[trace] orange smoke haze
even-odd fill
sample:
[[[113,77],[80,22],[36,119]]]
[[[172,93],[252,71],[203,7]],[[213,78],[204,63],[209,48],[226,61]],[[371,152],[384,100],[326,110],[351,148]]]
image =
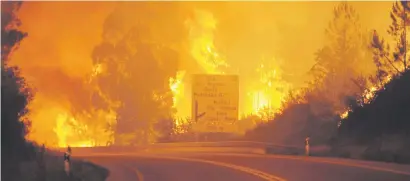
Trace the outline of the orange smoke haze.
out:
[[[125,3],[105,2],[25,2],[19,13],[22,24],[21,30],[28,32],[29,36],[22,42],[19,50],[13,55],[11,64],[21,67],[23,75],[36,90],[36,97],[30,104],[30,117],[33,123],[29,139],[55,146],[65,146],[69,144],[77,146],[91,146],[113,141],[113,129],[106,126],[115,124],[118,117],[116,99],[106,105],[91,100],[94,92],[100,88],[89,82],[92,78],[104,73],[103,64],[99,69],[91,57],[96,46],[106,41],[115,41],[133,26],[138,25],[145,26],[148,35],[146,41],[151,41],[158,45],[170,47],[178,52],[179,58],[177,77],[170,77],[170,90],[174,94],[173,104],[177,110],[176,117],[188,117],[191,112],[190,75],[197,73],[221,73],[238,74],[240,78],[240,115],[256,114],[265,108],[280,109],[289,90],[302,87],[309,78],[305,74],[314,64],[314,54],[325,42],[324,31],[332,17],[333,7],[339,2],[189,2],[129,2]],[[388,14],[391,6],[390,2],[365,3],[351,2],[359,15],[364,30],[376,29],[383,33],[390,21]],[[107,17],[114,12],[115,16],[109,16],[114,19],[108,22]],[[112,29],[111,34],[106,31]],[[173,8],[167,9],[170,4]]]
[[[23,75],[36,90],[36,96],[33,102],[29,105],[30,109],[30,117],[32,120],[32,131],[28,138],[52,145],[58,144],[59,139],[56,135],[54,129],[58,127],[58,117],[66,114],[70,115],[72,109],[88,109],[90,105],[88,101],[89,91],[90,88],[84,85],[84,78],[92,72],[92,66],[91,53],[93,48],[101,39],[103,21],[111,10],[115,4],[110,2],[102,3],[96,6],[95,3],[87,2],[69,3],[71,2],[29,2],[24,3],[18,15],[23,23],[21,29],[30,33],[30,38],[25,39],[18,51],[14,54],[12,63],[21,67]]]

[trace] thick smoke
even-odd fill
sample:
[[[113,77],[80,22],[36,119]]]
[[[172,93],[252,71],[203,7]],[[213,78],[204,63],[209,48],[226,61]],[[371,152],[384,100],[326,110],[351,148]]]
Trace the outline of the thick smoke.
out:
[[[88,13],[90,8],[96,6],[92,3],[82,2],[77,5],[66,2],[49,2],[45,3],[37,2],[28,2],[19,10],[19,16],[22,22],[21,29],[30,33],[30,37],[25,39],[11,60],[9,65],[21,67],[21,75],[24,76],[30,86],[36,90],[36,95],[29,105],[30,111],[28,115],[32,122],[32,126],[28,138],[43,143],[49,144],[55,146],[59,141],[56,128],[60,124],[64,124],[61,129],[66,130],[70,130],[70,123],[71,118],[80,117],[82,122],[89,122],[95,120],[95,116],[89,116],[89,114],[95,115],[95,107],[102,107],[97,105],[93,105],[91,101],[91,96],[94,89],[88,82],[89,78],[92,73],[91,51],[94,45],[98,43],[100,33],[103,19],[111,8],[111,3],[102,4],[93,10],[92,16]],[[68,17],[66,13],[68,9],[75,9],[77,13],[72,13]],[[59,117],[68,117],[64,120],[57,121]],[[87,37],[87,41],[83,41],[83,37]],[[32,19],[34,14],[36,14],[36,18]],[[94,126],[97,124],[90,124]]]
[[[283,109],[283,112],[268,123],[262,125],[248,133],[249,138],[254,139],[259,139],[284,144],[300,144],[304,137],[311,136],[314,144],[323,144],[335,137],[337,132],[337,125],[340,119],[339,115],[346,111],[351,104],[362,98],[362,94],[367,87],[359,81],[364,77],[369,77],[376,70],[372,58],[372,52],[369,46],[371,33],[361,27],[361,21],[354,7],[350,3],[343,2],[334,7],[334,16],[325,30],[325,42],[323,48],[320,48],[315,55],[315,63],[308,72],[312,77],[308,87],[299,90],[299,94],[295,96],[291,96]]]

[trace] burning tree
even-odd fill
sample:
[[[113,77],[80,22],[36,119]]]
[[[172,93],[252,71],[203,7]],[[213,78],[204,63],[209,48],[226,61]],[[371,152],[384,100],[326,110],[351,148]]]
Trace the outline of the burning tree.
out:
[[[368,46],[368,38],[367,33],[362,31],[359,22],[359,18],[353,7],[346,2],[342,2],[334,9],[334,18],[329,25],[325,32],[327,42],[325,47],[319,50],[316,55],[316,63],[312,68],[310,73],[314,78],[313,85],[317,91],[319,96],[323,96],[330,101],[335,112],[343,112],[346,106],[346,97],[355,97],[363,92],[365,88],[361,84],[357,77],[365,76],[371,72],[368,67],[372,67],[371,56],[371,52]]]
[[[400,1],[402,2],[395,2],[392,7],[392,10],[390,15],[392,22],[387,31],[389,35],[393,38],[395,46],[392,50],[388,44],[380,37],[376,31],[374,31],[371,46],[373,49],[373,60],[377,68],[375,76],[369,78],[374,85],[373,92],[369,98],[372,100],[368,106],[363,107],[359,107],[355,110],[353,115],[349,116],[347,119],[352,125],[359,113],[363,116],[369,114],[362,112],[378,104],[383,105],[379,102],[384,99],[377,96],[388,94],[384,92],[389,88],[392,89],[401,85],[393,86],[399,82],[406,80],[404,74],[409,71],[409,60],[407,56],[408,48],[407,49],[408,44],[406,34],[407,29],[410,24],[409,19],[408,21],[410,9],[407,2]],[[367,118],[362,117],[360,122],[364,123]],[[345,124],[344,129],[346,129],[351,126]],[[375,120],[383,121],[380,118]],[[380,130],[375,128],[373,131]],[[398,102],[402,102],[402,100],[397,100]],[[403,87],[403,91],[407,88]],[[401,93],[397,93],[397,95],[401,95]],[[392,99],[397,96],[393,96]],[[403,96],[404,99],[407,96]]]
[[[367,146],[367,150],[362,155],[364,158],[388,161],[405,162],[409,163],[410,159],[409,151],[410,147],[407,140],[410,136],[409,114],[410,106],[410,74],[407,55],[407,45],[406,30],[409,25],[408,17],[409,10],[407,2],[397,2],[393,4],[391,14],[392,24],[389,26],[388,33],[396,43],[393,49],[383,40],[379,36],[375,30],[371,44],[374,51],[374,63],[377,68],[376,75],[370,79],[373,84],[372,94],[368,97],[372,100],[367,104],[355,107],[344,120],[339,129],[339,142],[363,145]],[[391,146],[382,146],[388,142]]]
[[[99,88],[100,96],[116,103],[117,123],[115,131],[117,136],[116,143],[121,142],[120,138],[126,136],[129,140],[126,142],[153,142],[158,136],[158,124],[165,124],[161,120],[167,122],[172,121],[173,107],[173,96],[169,84],[169,79],[176,76],[178,65],[179,55],[175,50],[171,48],[163,40],[160,44],[156,38],[157,34],[154,35],[149,27],[155,26],[137,19],[133,22],[126,22],[123,10],[128,12],[127,6],[123,4],[106,19],[104,29],[104,42],[97,46],[93,53],[94,64],[102,66],[102,73],[94,80]],[[150,13],[158,9],[151,8],[148,2],[146,9],[141,9],[134,6],[134,10]]]
[[[373,63],[376,70],[375,75],[365,76],[366,75],[361,75],[356,78],[352,79],[354,84],[360,89],[361,94],[350,99],[348,104],[349,108],[341,117],[346,118],[351,110],[372,103],[376,96],[379,90],[384,89],[384,85],[390,81],[396,75],[400,76],[403,73],[409,69],[409,61],[407,57],[408,46],[406,29],[409,25],[408,15],[409,11],[408,2],[394,2],[390,15],[392,22],[387,31],[387,32],[396,43],[392,51],[388,42],[387,44],[379,35],[376,30],[373,31],[370,46],[372,50]]]
[[[290,96],[280,115],[275,116],[274,120],[259,126],[247,134],[254,139],[264,139],[268,141],[282,142],[287,144],[298,143],[308,135],[312,138],[313,144],[319,142],[323,143],[327,141],[336,134],[337,128],[337,121],[340,120],[339,114],[347,108],[346,99],[362,92],[351,80],[356,78],[364,70],[371,64],[371,52],[368,46],[366,33],[361,30],[358,16],[353,8],[347,2],[343,2],[334,8],[334,17],[325,31],[325,46],[319,50],[316,54],[315,64],[308,73],[313,79],[307,88],[303,88],[298,95]]]

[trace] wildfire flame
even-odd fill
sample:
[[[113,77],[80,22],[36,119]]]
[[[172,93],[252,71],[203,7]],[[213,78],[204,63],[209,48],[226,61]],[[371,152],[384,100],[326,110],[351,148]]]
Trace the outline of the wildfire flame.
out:
[[[392,75],[388,75],[379,83],[381,84],[375,85],[370,85],[362,94],[363,100],[363,104],[369,104],[375,97],[375,93],[380,90],[384,89],[384,86],[392,79]],[[350,110],[348,108],[347,110],[340,114],[340,118],[343,119],[347,118],[349,115]],[[338,126],[342,125],[341,124],[341,122],[339,122]]]
[[[192,17],[186,20],[185,24],[189,32],[189,37],[188,41],[190,46],[190,53],[193,59],[199,68],[195,70],[187,69],[181,69],[175,78],[171,77],[170,80],[170,88],[173,94],[173,105],[177,110],[177,112],[174,119],[177,126],[181,126],[186,123],[185,118],[190,117],[191,109],[191,92],[190,88],[192,75],[197,73],[216,74],[224,74],[224,68],[228,67],[226,60],[218,54],[214,45],[214,31],[216,27],[216,21],[210,12],[199,10],[195,10]]]
[[[210,11],[194,10],[192,15],[185,22],[189,35],[185,43],[189,46],[188,52],[182,52],[190,55],[195,65],[194,67],[184,67],[180,69],[175,77],[170,77],[167,83],[173,95],[173,106],[177,111],[174,116],[175,124],[179,127],[187,123],[184,118],[190,117],[191,109],[191,75],[200,73],[207,74],[238,74],[241,82],[240,92],[241,102],[240,115],[254,115],[265,118],[264,120],[271,119],[273,114],[280,111],[291,85],[283,79],[283,73],[281,68],[278,64],[279,60],[274,58],[266,60],[255,56],[254,60],[249,60],[249,69],[257,69],[250,75],[240,72],[235,64],[235,60],[231,60],[224,51],[224,47],[216,43],[215,34],[218,24],[216,17]],[[30,105],[32,109],[31,118],[34,128],[28,137],[41,143],[48,141],[50,145],[59,146],[89,146],[104,145],[114,141],[113,135],[117,117],[115,111],[118,104],[108,100],[103,100],[110,103],[107,109],[92,109],[84,111],[77,111],[76,104],[69,98],[51,97],[40,88],[35,100]],[[80,76],[85,90],[98,92],[103,99],[107,99],[94,84],[94,80],[100,76],[104,76],[104,71],[109,65],[99,64],[92,65],[86,58],[90,56],[91,50],[76,47],[82,42],[70,42],[76,38],[69,37],[70,41],[63,42],[64,47],[58,55],[62,57],[63,64],[54,65],[76,79]],[[68,85],[62,89],[68,90],[71,85],[56,77],[48,82],[62,82],[62,86]],[[72,50],[81,49],[86,56],[73,55]],[[68,60],[81,60],[81,62],[89,62],[85,65],[72,63]],[[93,47],[101,41],[97,37],[95,41],[90,41]],[[372,87],[365,97],[372,97],[374,92]],[[99,25],[90,26],[100,28],[104,20],[99,20]],[[41,38],[33,36],[37,32],[33,32],[31,36],[40,40]],[[33,76],[29,73],[25,73],[28,77]],[[91,33],[101,35],[100,29],[97,33]],[[82,72],[74,72],[80,68]],[[40,70],[44,67],[34,67]],[[271,117],[266,119],[266,113]],[[45,55],[49,53],[55,51],[47,51]],[[31,44],[40,44],[40,41]],[[108,16],[102,15],[102,19]],[[25,58],[30,57],[28,53]],[[88,25],[88,21],[83,23]],[[43,128],[46,124],[48,128]]]
[[[176,78],[171,77],[169,81],[170,83],[170,88],[173,94],[173,106],[174,108],[177,107],[179,100],[184,93],[183,91],[184,89],[183,79],[185,75],[186,71],[181,71],[177,72]]]
[[[216,28],[217,22],[212,13],[206,11],[198,10],[194,10],[194,18],[186,21],[186,25],[188,26],[189,30],[191,49],[191,54],[194,59],[201,68],[203,72],[199,73],[216,74],[223,74],[226,72],[222,69],[229,66],[225,59],[219,55],[216,51],[214,43],[214,32]]]
[[[88,140],[71,142],[68,140],[70,137],[74,137],[82,134],[82,131],[88,131],[88,129],[87,125],[82,124],[78,122],[75,118],[71,117],[70,117],[66,114],[59,114],[57,117],[56,123],[57,123],[56,127],[54,128],[54,132],[56,133],[58,140],[58,146],[61,147],[65,147],[69,145],[75,147],[90,147],[95,146],[95,145],[92,140]],[[77,133],[74,127],[79,128],[79,133],[78,131]],[[68,126],[71,125],[73,126]]]
[[[193,73],[218,74],[223,74],[227,73],[236,74],[234,72],[227,70],[230,66],[226,59],[221,54],[217,52],[214,42],[214,32],[216,28],[217,22],[212,13],[201,10],[194,10],[194,18],[188,19],[185,23],[189,30],[191,50],[191,54],[197,64],[200,68],[200,71],[194,72],[187,70],[182,70],[176,78],[170,78],[170,87],[174,96],[174,106],[178,109],[177,117],[175,122],[177,125],[184,124],[183,119],[177,119],[189,116],[191,106],[186,106],[191,104],[190,95],[190,90],[184,85],[191,85],[190,79],[185,78]],[[253,85],[246,85],[245,89],[248,90],[243,97],[247,97],[247,101],[243,104],[245,107],[240,114],[245,115],[256,115],[260,117],[265,117],[267,113],[272,119],[272,115],[280,110],[286,94],[289,89],[289,85],[281,79],[282,73],[280,67],[271,63],[272,62],[277,63],[275,59],[268,60],[261,60],[267,64],[262,63],[256,70],[259,81],[258,81]],[[182,91],[183,97],[179,97]],[[183,112],[189,114],[178,114]]]
[[[262,63],[256,70],[259,75],[259,82],[254,86],[252,91],[247,94],[252,99],[252,107],[248,110],[247,114],[255,115],[266,118],[265,120],[271,120],[276,112],[277,114],[282,106],[285,100],[285,96],[286,96],[290,88],[289,84],[282,80],[282,73],[280,68],[278,65],[274,65],[277,61],[276,59],[272,59],[269,64]]]
[[[179,71],[174,79],[172,76],[169,81],[170,83],[170,88],[173,95],[173,108],[176,108],[177,110],[176,114],[174,115],[175,127],[174,131],[178,133],[182,133],[184,130],[180,128],[187,123],[186,120],[180,118],[184,115],[177,111],[180,110],[182,110],[184,105],[180,103],[181,99],[183,99],[184,95],[184,85],[183,83],[186,72],[187,71]]]

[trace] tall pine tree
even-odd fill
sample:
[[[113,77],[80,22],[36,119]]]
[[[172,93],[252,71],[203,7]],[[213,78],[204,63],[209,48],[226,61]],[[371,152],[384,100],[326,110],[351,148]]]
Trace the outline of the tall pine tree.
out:
[[[407,54],[409,50],[408,46],[409,46],[407,39],[408,34],[407,30],[410,25],[410,19],[409,15],[410,11],[409,3],[405,1],[401,1],[393,3],[392,10],[390,15],[392,22],[387,31],[388,34],[393,38],[394,42],[393,50],[391,50],[390,45],[383,40],[375,30],[373,34],[373,39],[371,44],[374,50],[374,62],[378,69],[377,75],[377,79],[380,83],[386,76],[391,75],[400,75],[404,72],[410,69],[409,58]]]
[[[369,65],[372,65],[371,58],[371,53],[367,41],[368,37],[365,31],[362,30],[359,21],[359,16],[351,5],[346,2],[341,2],[334,10],[334,16],[328,27],[325,31],[325,46],[316,53],[316,62],[309,73],[314,77],[313,87],[314,86],[319,97],[325,98],[333,104],[335,111],[342,111],[346,105],[346,97],[355,96],[363,91],[364,87],[358,86],[355,81],[357,77],[362,76],[362,72],[369,72]]]

